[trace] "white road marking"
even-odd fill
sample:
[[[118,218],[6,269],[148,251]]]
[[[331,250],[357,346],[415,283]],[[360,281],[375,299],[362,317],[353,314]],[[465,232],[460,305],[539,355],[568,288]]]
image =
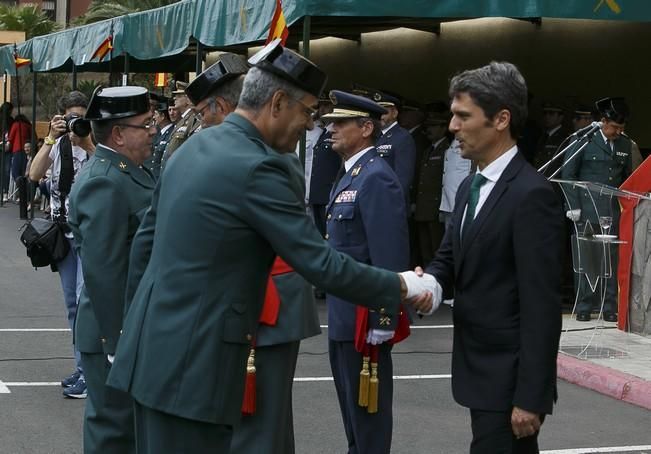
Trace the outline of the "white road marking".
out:
[[[61,386],[61,382],[4,382],[5,387],[34,387],[55,386]]]
[[[410,329],[452,329],[454,325],[412,325],[411,327],[410,325]],[[320,325],[320,329],[321,328],[327,329],[329,325]]]
[[[412,380],[435,379],[448,379],[452,378],[450,374],[432,374],[430,375],[415,375],[393,376],[393,380]],[[323,377],[295,377],[293,382],[312,382],[329,381],[333,381],[333,377],[321,376]]]
[[[7,386],[6,385],[6,384],[1,381],[0,382],[0,394],[6,394],[11,392]]]
[[[8,328],[10,329],[0,329],[0,332],[69,332],[72,330],[68,329],[58,329],[44,328],[26,329],[22,329],[18,328],[14,329]]]
[[[628,446],[610,447],[588,448],[560,449],[562,450],[549,450],[541,451],[541,454],[587,454],[606,453],[625,452],[638,451],[636,452],[651,450],[651,445],[643,445],[639,446]]]

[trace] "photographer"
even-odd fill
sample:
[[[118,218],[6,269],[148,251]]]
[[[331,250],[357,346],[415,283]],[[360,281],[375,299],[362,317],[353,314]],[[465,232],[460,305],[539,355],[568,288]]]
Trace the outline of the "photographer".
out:
[[[95,148],[90,136],[90,123],[84,119],[88,102],[87,97],[81,92],[73,91],[59,99],[57,106],[59,113],[51,119],[49,133],[30,166],[29,177],[32,181],[39,182],[51,167],[51,211],[52,219],[67,223],[68,197],[72,183],[79,171]],[[73,247],[73,237],[69,230],[66,234],[71,246],[68,255],[55,265],[60,276],[69,325],[73,330],[79,295],[84,282],[80,262]],[[74,348],[76,370],[61,382],[64,396],[74,398],[86,398],[86,385],[80,362],[80,353]]]

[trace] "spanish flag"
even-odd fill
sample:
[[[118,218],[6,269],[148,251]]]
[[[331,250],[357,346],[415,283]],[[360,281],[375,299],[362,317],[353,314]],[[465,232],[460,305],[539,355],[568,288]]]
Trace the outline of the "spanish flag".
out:
[[[167,73],[155,73],[154,84],[155,87],[159,88],[163,88],[167,86],[167,81],[168,81],[167,77]]]
[[[275,39],[280,38],[283,46],[285,45],[289,32],[282,9],[281,0],[276,0],[276,8],[271,22],[269,34],[267,40],[265,44],[269,43]]]
[[[31,63],[31,59],[28,59],[20,57],[17,53],[14,54],[15,64],[16,68],[20,68],[24,66],[28,65]]]
[[[113,37],[110,34],[99,46],[91,56],[90,61],[98,57],[98,60],[101,62],[108,53],[113,49],[112,41]]]

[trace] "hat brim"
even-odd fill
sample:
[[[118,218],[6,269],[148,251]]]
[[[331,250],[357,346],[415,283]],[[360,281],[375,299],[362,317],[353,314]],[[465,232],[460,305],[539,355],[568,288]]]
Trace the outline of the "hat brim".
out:
[[[353,110],[347,109],[339,109],[335,108],[332,112],[324,115],[320,118],[327,119],[341,119],[364,118],[371,118],[371,115],[367,112]]]

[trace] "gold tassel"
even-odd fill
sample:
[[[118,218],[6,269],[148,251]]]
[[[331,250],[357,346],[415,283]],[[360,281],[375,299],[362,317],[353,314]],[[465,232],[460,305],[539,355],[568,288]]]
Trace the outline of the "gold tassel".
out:
[[[256,378],[255,355],[255,349],[251,347],[247,363],[247,367],[245,384],[244,397],[241,410],[242,414],[247,415],[252,415],[255,413],[256,405]]]
[[[371,374],[369,382],[368,405],[367,413],[377,413],[378,411],[379,386],[378,369],[378,362],[371,362]]]
[[[369,403],[369,380],[370,376],[369,369],[369,364],[370,356],[363,356],[363,364],[361,372],[360,370],[359,392],[358,405],[362,407],[367,407]]]

